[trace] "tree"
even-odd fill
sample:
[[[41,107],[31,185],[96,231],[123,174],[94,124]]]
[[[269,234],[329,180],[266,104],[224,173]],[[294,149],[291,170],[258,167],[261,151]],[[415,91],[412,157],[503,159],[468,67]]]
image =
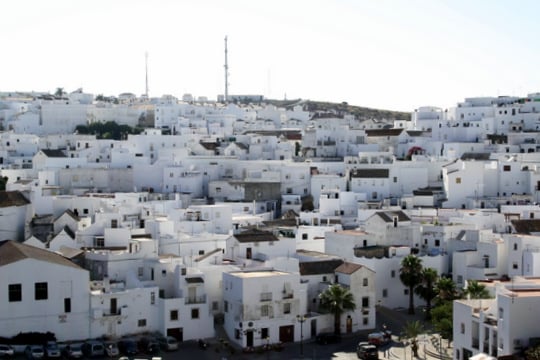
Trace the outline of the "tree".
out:
[[[468,296],[472,299],[486,299],[491,297],[491,296],[485,285],[479,283],[478,281],[474,280],[469,280],[468,282],[467,280],[467,285],[464,291],[464,295]]]
[[[537,345],[533,347],[528,347],[530,348],[525,351],[525,359],[528,360],[540,360],[540,346],[538,345]]]
[[[347,289],[338,284],[333,284],[319,295],[321,309],[331,312],[334,316],[334,334],[340,334],[341,326],[341,315],[345,312],[350,311],[354,311],[356,307],[353,294]]]
[[[421,275],[421,282],[415,289],[415,293],[419,296],[426,301],[426,309],[425,316],[426,320],[430,320],[431,318],[432,300],[436,297],[437,293],[435,290],[434,285],[438,278],[438,274],[436,270],[432,268],[423,268]]]
[[[433,308],[431,312],[433,328],[444,338],[451,342],[453,335],[453,305],[452,301],[440,301],[438,305]]]
[[[403,259],[401,263],[400,274],[400,279],[403,284],[409,288],[409,305],[408,314],[415,314],[414,305],[414,288],[419,285],[421,281],[422,267],[421,259],[413,255],[408,255]]]
[[[57,90],[55,91],[54,96],[58,98],[62,98],[64,94],[64,88],[59,87],[55,89]]]
[[[435,290],[437,294],[437,301],[442,302],[447,301],[451,301],[457,298],[457,293],[456,286],[452,279],[447,277],[440,277],[435,284]]]
[[[407,322],[403,328],[402,332],[402,336],[409,340],[411,344],[411,348],[413,352],[414,357],[418,357],[418,336],[426,331],[425,330],[421,322],[417,320],[413,321]]]

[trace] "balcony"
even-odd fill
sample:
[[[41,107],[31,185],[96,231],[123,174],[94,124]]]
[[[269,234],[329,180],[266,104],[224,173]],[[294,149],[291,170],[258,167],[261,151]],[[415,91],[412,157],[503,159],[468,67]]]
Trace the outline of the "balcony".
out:
[[[288,293],[286,292],[284,293],[283,294],[282,299],[292,299],[294,294],[293,293],[293,292]]]
[[[206,295],[202,295],[200,296],[192,296],[185,298],[185,304],[201,304],[206,303]]]

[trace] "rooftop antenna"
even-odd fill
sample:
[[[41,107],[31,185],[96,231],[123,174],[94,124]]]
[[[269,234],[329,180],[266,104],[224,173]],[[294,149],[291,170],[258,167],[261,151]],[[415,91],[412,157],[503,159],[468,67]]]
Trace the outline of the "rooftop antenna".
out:
[[[226,35],[224,40],[225,42],[225,62],[224,66],[225,74],[225,90],[224,99],[226,103],[228,100],[228,84],[229,86],[228,79],[228,56],[227,41],[227,37]]]
[[[148,97],[149,90],[148,87],[148,53],[146,50],[145,55],[145,95],[147,99]]]

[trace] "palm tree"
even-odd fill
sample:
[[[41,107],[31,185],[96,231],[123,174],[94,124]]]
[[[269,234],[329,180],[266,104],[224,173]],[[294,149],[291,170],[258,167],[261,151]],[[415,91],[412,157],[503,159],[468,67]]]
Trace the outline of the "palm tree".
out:
[[[62,98],[64,94],[64,88],[59,87],[57,88],[56,89],[55,94],[54,92],[55,97],[60,98]]]
[[[430,320],[431,318],[432,301],[436,296],[437,294],[434,287],[436,280],[437,282],[438,275],[437,270],[432,268],[423,268],[421,275],[421,282],[415,289],[415,293],[419,296],[426,301],[426,311],[425,316],[426,320]]]
[[[464,291],[464,295],[468,295],[471,299],[486,299],[491,297],[491,296],[485,285],[479,283],[478,281],[474,280],[469,280],[468,282],[467,280],[467,285]]]
[[[353,294],[347,289],[338,284],[333,284],[319,295],[321,308],[334,314],[334,334],[340,334],[341,326],[341,315],[347,311],[354,311],[356,307]]]
[[[400,278],[401,282],[406,286],[409,287],[409,305],[408,314],[415,314],[414,305],[414,288],[419,285],[421,281],[422,267],[421,259],[413,255],[408,255],[401,261]]]
[[[425,332],[425,330],[422,324],[419,320],[414,320],[416,321],[407,322],[403,328],[402,332],[402,336],[409,340],[411,344],[411,348],[413,352],[414,357],[418,357],[418,341],[417,337],[421,334]]]
[[[436,281],[435,286],[435,290],[437,294],[436,298],[437,298],[439,302],[451,301],[457,298],[457,293],[456,286],[452,279],[447,277],[441,277]]]

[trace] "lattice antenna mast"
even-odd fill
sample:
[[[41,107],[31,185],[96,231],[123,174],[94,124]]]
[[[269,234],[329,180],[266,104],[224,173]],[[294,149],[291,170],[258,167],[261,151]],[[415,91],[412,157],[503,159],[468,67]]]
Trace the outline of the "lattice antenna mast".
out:
[[[147,99],[148,97],[149,92],[148,79],[148,52],[145,52],[145,93]]]
[[[227,37],[226,35],[224,40],[225,42],[225,61],[224,65],[225,77],[225,92],[224,97],[225,102],[228,102],[229,97],[228,94],[228,84],[229,86],[228,77],[229,73],[228,72],[228,54],[227,41]]]

